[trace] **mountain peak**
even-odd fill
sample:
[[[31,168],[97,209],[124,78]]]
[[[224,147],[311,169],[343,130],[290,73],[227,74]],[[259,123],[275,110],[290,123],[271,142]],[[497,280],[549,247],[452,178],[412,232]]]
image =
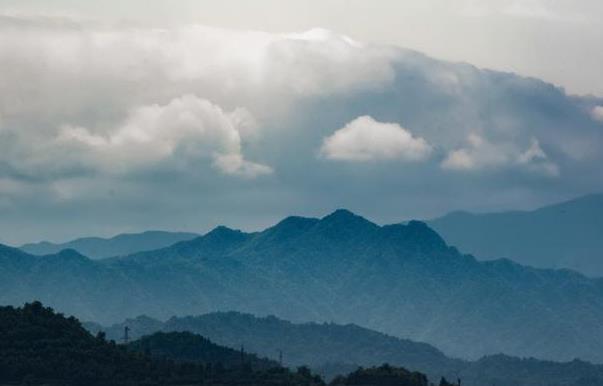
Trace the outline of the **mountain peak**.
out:
[[[242,232],[222,225],[219,225],[206,234],[205,236],[211,236],[215,237],[218,236],[227,236],[235,234],[239,234]]]
[[[345,239],[350,240],[357,237],[366,235],[380,228],[379,226],[364,218],[351,212],[351,211],[343,209],[339,209],[322,218],[317,224],[316,230],[323,233],[323,235],[331,239]]]
[[[357,215],[350,211],[346,209],[338,209],[330,214],[322,218],[320,222],[322,223],[348,225],[348,226],[355,225],[362,225],[366,226],[377,227],[377,225],[368,220],[361,216]]]
[[[199,253],[202,249],[204,254],[213,253],[219,251],[223,252],[238,245],[245,240],[250,235],[237,229],[232,229],[222,225],[216,227],[204,235],[190,241],[184,241],[178,244],[181,251],[189,255]]]
[[[67,248],[60,251],[56,256],[57,256],[64,259],[75,260],[88,260],[88,258],[80,253],[76,250],[71,248]]]
[[[360,217],[355,214],[349,210],[343,208],[339,208],[334,211],[330,214],[324,217],[323,220],[329,218],[349,218]]]

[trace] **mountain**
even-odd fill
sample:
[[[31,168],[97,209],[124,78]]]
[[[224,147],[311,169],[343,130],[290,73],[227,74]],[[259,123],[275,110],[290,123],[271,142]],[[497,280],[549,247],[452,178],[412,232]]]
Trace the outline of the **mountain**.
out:
[[[155,358],[188,362],[192,362],[222,366],[226,368],[236,368],[244,365],[249,366],[255,370],[266,370],[279,367],[278,362],[258,357],[240,350],[236,350],[218,345],[207,339],[202,336],[187,332],[170,332],[168,333],[158,332],[153,334],[144,336],[137,340],[128,344],[128,349],[137,352],[146,353]]]
[[[121,234],[111,238],[90,237],[77,239],[64,243],[58,244],[44,241],[42,242],[26,244],[20,247],[21,250],[34,255],[44,255],[55,254],[65,249],[73,249],[84,255],[93,259],[99,259],[117,256],[123,256],[142,251],[152,250],[168,246],[181,241],[195,239],[199,234],[181,232],[147,231],[142,233],[126,234]]]
[[[230,385],[246,385],[319,386],[324,384],[319,378],[306,371],[293,372],[277,366],[267,369],[255,370],[244,364],[237,367],[225,367],[220,364],[221,358],[231,362],[229,357],[235,354],[234,350],[219,347],[206,340],[188,334],[166,335],[145,338],[139,343],[128,347],[118,346],[113,342],[107,342],[101,333],[95,337],[86,331],[75,317],[67,318],[38,302],[34,302],[21,308],[0,307],[0,384],[53,385],[150,385],[189,385],[193,384]],[[173,354],[182,353],[184,348],[196,343],[193,360],[171,358],[167,360],[152,357],[133,350],[162,347]]]
[[[192,317],[174,317],[162,322],[143,316],[107,327],[91,324],[84,324],[92,333],[105,332],[108,338],[118,340],[123,336],[124,327],[128,326],[132,339],[158,332],[190,332],[204,336],[221,345],[233,348],[244,346],[249,352],[276,359],[282,354],[283,363],[291,367],[307,365],[314,369],[328,363],[345,363],[353,365],[372,366],[388,363],[418,370],[438,377],[457,368],[459,362],[448,358],[440,351],[430,345],[393,337],[354,325],[339,325],[331,323],[313,323],[295,324],[272,316],[260,318],[236,312],[221,312]]]
[[[273,316],[261,318],[235,312],[226,312],[178,318],[174,317],[162,322],[143,316],[128,320],[105,328],[90,322],[83,325],[93,333],[105,332],[109,338],[118,340],[122,336],[124,327],[128,326],[133,338],[158,332],[186,331],[202,335],[221,345],[234,348],[244,345],[246,350],[276,360],[282,355],[283,364],[290,367],[306,365],[329,380],[336,376],[354,372],[359,367],[371,367],[386,363],[425,373],[433,383],[443,377],[455,380],[460,377],[463,385],[476,386],[498,384],[511,384],[515,386],[594,385],[603,384],[603,366],[576,360],[564,363],[542,361],[534,359],[523,359],[502,355],[487,356],[473,362],[450,358],[432,346],[390,336],[354,325],[339,325],[331,323],[311,323],[297,324],[282,320]]]
[[[554,205],[548,206],[532,211],[517,211],[496,213],[478,214],[463,212],[455,212],[427,222],[449,242],[466,252],[474,254],[480,258],[510,258],[520,263],[543,268],[566,268],[575,270],[589,276],[603,277],[603,194],[595,194]]]
[[[452,356],[473,359],[502,352],[509,355],[566,361],[576,358],[603,363],[603,280],[591,279],[571,271],[537,269],[520,265],[506,259],[481,262],[449,245],[423,222],[379,226],[346,210],[339,210],[321,219],[290,217],[261,232],[247,233],[220,227],[201,237],[156,250],[122,257],[93,261],[71,250],[39,258],[9,247],[0,248],[0,304],[19,304],[35,298],[83,319],[106,324],[143,314],[158,318],[233,310],[260,315],[271,314],[294,322],[329,321],[341,324],[352,323],[392,335],[432,344]]]

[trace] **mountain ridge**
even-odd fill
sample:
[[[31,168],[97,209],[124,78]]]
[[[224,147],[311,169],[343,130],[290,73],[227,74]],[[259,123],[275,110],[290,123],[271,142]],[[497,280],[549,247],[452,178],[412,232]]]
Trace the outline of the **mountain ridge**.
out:
[[[177,331],[202,335],[223,346],[236,349],[244,345],[246,350],[276,360],[281,356],[285,365],[291,367],[306,365],[329,380],[337,375],[353,372],[359,365],[365,368],[385,363],[425,373],[433,382],[443,377],[450,379],[462,378],[462,385],[477,386],[495,384],[511,384],[515,386],[558,385],[575,385],[588,384],[581,380],[587,377],[603,377],[603,366],[577,360],[562,363],[542,361],[531,358],[518,358],[500,354],[489,355],[470,362],[445,356],[441,351],[429,344],[397,338],[352,324],[342,325],[330,323],[293,323],[271,315],[260,317],[244,313],[229,311],[194,316],[172,317],[164,322],[153,320],[143,316],[107,327],[103,327],[92,323],[84,323],[84,327],[93,333],[105,331],[110,339],[119,339],[124,327],[129,326],[132,338],[160,331],[166,333]]]
[[[109,323],[142,314],[161,319],[176,315],[233,310],[255,314],[273,314],[293,322],[330,321],[343,324],[352,323],[392,335],[434,344],[449,355],[472,359],[499,352],[519,356],[532,356],[544,359],[569,360],[575,357],[603,362],[603,355],[597,346],[603,342],[603,283],[572,272],[531,268],[503,260],[481,262],[449,245],[430,227],[421,222],[380,226],[349,212],[335,212],[320,219],[289,218],[261,232],[249,233],[219,228],[195,239],[159,249],[118,258],[70,262],[56,256],[37,258],[20,252],[0,267],[0,303],[16,304],[35,297],[87,320]],[[549,339],[551,332],[562,336],[554,342]]]
[[[481,259],[508,258],[521,263],[541,268],[561,268],[572,269],[592,277],[603,277],[603,193],[588,195],[527,211],[512,211],[488,213],[474,213],[462,211],[452,212],[444,216],[426,221],[430,226],[444,236],[448,242],[469,253],[473,254]]]
[[[55,254],[65,249],[73,249],[90,258],[95,259],[99,259],[125,255],[137,252],[156,249],[170,245],[180,241],[192,239],[200,235],[194,233],[159,231],[150,230],[138,233],[123,233],[109,238],[97,237],[85,237],[76,239],[62,243],[55,243],[46,241],[24,244],[18,248],[33,255],[44,255]]]

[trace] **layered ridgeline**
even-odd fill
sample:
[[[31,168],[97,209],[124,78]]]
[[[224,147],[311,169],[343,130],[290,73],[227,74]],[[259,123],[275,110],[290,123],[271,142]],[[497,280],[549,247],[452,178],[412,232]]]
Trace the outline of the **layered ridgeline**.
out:
[[[329,321],[355,324],[393,335],[433,344],[451,356],[471,358],[497,353],[560,360],[584,359],[598,362],[603,360],[603,280],[593,280],[572,272],[534,269],[505,260],[481,262],[448,246],[438,234],[421,222],[380,226],[344,210],[339,210],[321,219],[290,217],[262,232],[250,234],[220,227],[201,237],[162,249],[118,258],[93,261],[71,250],[40,258],[6,246],[0,249],[0,304],[20,304],[34,298],[81,318],[106,324],[143,314],[162,319],[177,315],[200,314],[218,310],[234,310],[261,315],[271,314],[293,321]]]
[[[130,234],[121,234],[110,238],[90,237],[76,239],[65,243],[54,243],[45,241],[36,243],[26,244],[20,247],[21,250],[34,255],[42,255],[55,254],[66,249],[73,249],[86,256],[93,259],[99,259],[111,257],[128,255],[134,253],[152,250],[169,246],[178,242],[193,239],[199,236],[198,234],[182,232],[150,231]]]
[[[603,194],[597,194],[554,205],[548,206],[532,211],[518,211],[482,214],[476,214],[465,212],[455,212],[427,222],[450,243],[466,252],[475,254],[479,258],[507,257],[524,264],[546,268],[570,268],[591,276],[603,277]]]
[[[95,337],[85,330],[74,317],[67,318],[41,305],[38,301],[20,308],[0,307],[0,384],[47,385],[149,385],[249,385],[316,386],[325,385],[322,380],[305,369],[293,372],[268,361],[260,361],[256,357],[238,353],[234,350],[218,346],[203,338],[190,334],[161,334],[146,338],[127,347],[106,341],[101,333]],[[239,358],[238,364],[233,363],[233,355]]]
[[[465,386],[502,385],[524,386],[591,385],[603,385],[603,365],[594,365],[580,361],[560,363],[518,358],[501,355],[488,356],[473,362],[449,358],[432,346],[386,335],[354,325],[320,324],[314,323],[296,324],[273,317],[258,318],[251,315],[232,312],[214,313],[193,317],[171,318],[165,322],[142,316],[108,327],[102,327],[93,323],[84,324],[93,334],[104,331],[110,339],[121,340],[126,326],[130,329],[130,336],[136,338],[147,334],[154,339],[157,330],[168,334],[186,331],[204,336],[221,345],[233,348],[244,346],[246,350],[276,360],[282,358],[283,364],[290,367],[306,365],[329,381],[337,375],[352,372],[359,366],[370,367],[386,363],[425,373],[433,381],[439,380],[442,376],[451,379],[461,378]],[[145,336],[140,342],[151,339]]]

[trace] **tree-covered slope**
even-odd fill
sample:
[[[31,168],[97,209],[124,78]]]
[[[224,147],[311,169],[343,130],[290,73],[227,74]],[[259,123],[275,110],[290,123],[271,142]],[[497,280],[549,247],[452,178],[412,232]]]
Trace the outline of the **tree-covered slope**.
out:
[[[342,376],[335,379],[331,384],[333,386],[420,386],[429,386],[429,382],[427,378],[424,374],[409,371],[403,368],[397,368],[386,365],[378,367],[374,367],[366,369],[359,369],[346,376]],[[454,386],[443,380],[439,386]]]
[[[59,385],[190,385],[194,384],[229,385],[265,385],[316,386],[324,384],[321,380],[306,371],[291,372],[277,366],[256,371],[246,365],[226,367],[218,364],[220,359],[228,359],[225,355],[228,349],[222,349],[208,342],[197,348],[196,355],[209,360],[195,361],[179,361],[158,359],[133,350],[137,348],[145,348],[150,338],[144,341],[141,346],[133,345],[130,349],[105,340],[101,333],[96,338],[86,331],[74,317],[67,318],[35,301],[20,308],[0,307],[0,384]],[[183,345],[181,338],[176,345],[168,339],[163,341],[163,347],[172,346],[168,351],[175,352]],[[195,338],[192,342],[183,344],[191,345],[199,341]],[[215,353],[217,361],[210,360]],[[185,336],[185,341],[192,336]]]
[[[532,211],[519,211],[479,214],[464,212],[455,212],[427,222],[451,244],[466,252],[474,254],[480,259],[509,258],[523,264],[546,268],[564,268],[573,269],[589,276],[603,277],[603,193],[583,197],[559,204],[548,206]]]
[[[255,370],[264,370],[279,367],[279,363],[275,361],[262,358],[246,352],[243,346],[238,350],[218,345],[203,336],[189,332],[157,332],[150,335],[146,335],[128,344],[128,349],[134,351],[144,353],[156,358],[180,361],[202,363],[207,365],[220,366],[228,368],[235,368],[244,366],[248,366]]]

